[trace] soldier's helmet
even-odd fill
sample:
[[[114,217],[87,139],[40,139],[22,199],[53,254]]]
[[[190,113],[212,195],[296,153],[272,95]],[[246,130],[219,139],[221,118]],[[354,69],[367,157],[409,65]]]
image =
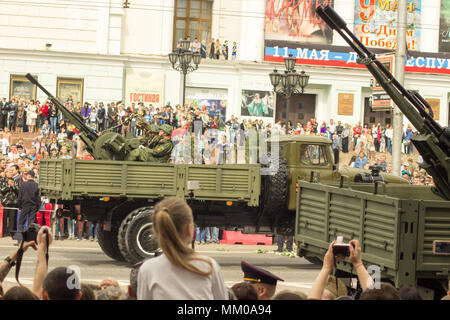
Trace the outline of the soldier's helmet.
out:
[[[163,125],[159,128],[164,132],[169,135],[172,135],[172,127],[170,125],[166,124]]]
[[[155,124],[151,124],[153,125],[150,125],[150,132],[153,133],[159,133],[160,129],[160,126]]]

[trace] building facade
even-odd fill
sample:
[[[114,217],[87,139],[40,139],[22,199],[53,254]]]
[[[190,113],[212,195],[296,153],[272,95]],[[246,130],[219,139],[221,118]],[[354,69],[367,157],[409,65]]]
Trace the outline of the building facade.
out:
[[[227,120],[232,115],[242,118],[254,117],[269,122],[286,119],[285,99],[273,93],[268,75],[275,68],[284,70],[283,58],[289,54],[297,58],[296,70],[305,72],[311,76],[305,94],[292,97],[288,120],[304,123],[314,116],[320,122],[332,119],[346,123],[361,121],[368,124],[389,123],[392,117],[390,111],[373,111],[370,105],[372,76],[369,72],[356,63],[356,57],[337,33],[330,32],[312,11],[318,3],[331,4],[363,42],[379,53],[387,54],[395,49],[395,27],[390,19],[396,15],[396,0],[309,0],[299,1],[290,7],[280,0],[133,0],[126,9],[122,0],[73,1],[31,0],[27,1],[3,1],[0,6],[0,97],[20,96],[42,100],[46,97],[22,78],[27,73],[32,73],[49,90],[62,98],[71,95],[75,100],[131,103],[142,101],[147,105],[181,104],[183,87],[182,74],[172,69],[167,55],[176,48],[178,39],[189,36],[209,43],[211,39],[228,40],[229,60],[203,59],[198,69],[186,77],[186,99],[191,102],[219,108]],[[405,88],[418,91],[433,107],[436,119],[443,125],[449,124],[450,80],[450,55],[448,51],[448,31],[442,29],[450,0],[410,0],[408,8],[408,58],[405,71]],[[237,42],[237,59],[231,60],[232,43]]]

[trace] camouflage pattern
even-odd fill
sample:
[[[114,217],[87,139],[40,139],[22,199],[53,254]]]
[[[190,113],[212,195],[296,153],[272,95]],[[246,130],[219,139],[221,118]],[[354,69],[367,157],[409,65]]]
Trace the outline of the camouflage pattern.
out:
[[[16,184],[12,187],[11,188],[8,184],[8,180],[5,178],[0,178],[0,201],[4,206],[7,205],[14,205],[14,207],[17,203],[19,189],[18,184]]]
[[[130,152],[126,160],[131,161],[156,162],[167,163],[170,158],[173,148],[173,144],[170,138],[165,139],[161,139],[157,145],[152,149],[147,147],[141,146],[141,147]]]
[[[155,136],[148,142],[147,146],[150,148],[154,148],[158,145],[162,138],[161,136],[157,135]]]
[[[160,130],[164,131],[166,134],[171,135],[172,135],[173,130],[171,126],[167,124],[163,124],[165,125],[160,126]]]
[[[155,124],[151,124],[153,125],[150,125],[150,132],[153,133],[159,134],[160,128],[160,126]]]
[[[166,138],[168,139],[161,139],[154,149],[149,149],[152,151],[148,154],[152,157],[159,159],[159,162],[167,162],[170,158],[173,148],[173,144],[170,138]],[[172,130],[170,127],[170,131]]]
[[[123,291],[119,288],[112,286],[107,287],[107,288],[95,291],[96,300],[126,300],[126,296]]]

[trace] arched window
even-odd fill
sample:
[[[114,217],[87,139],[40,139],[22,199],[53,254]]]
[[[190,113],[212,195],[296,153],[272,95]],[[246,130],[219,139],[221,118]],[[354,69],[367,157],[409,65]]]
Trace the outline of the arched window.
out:
[[[196,37],[200,41],[204,40],[208,43],[210,41],[211,35],[212,13],[213,1],[209,0],[175,0],[174,38],[173,45],[174,49],[178,40],[190,37],[192,42]]]

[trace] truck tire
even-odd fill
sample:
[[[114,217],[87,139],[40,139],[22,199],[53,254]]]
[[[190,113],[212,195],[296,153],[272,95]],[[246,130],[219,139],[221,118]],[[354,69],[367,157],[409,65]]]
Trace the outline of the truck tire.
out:
[[[110,231],[104,231],[101,226],[98,230],[98,237],[97,237],[99,245],[105,254],[111,258],[118,261],[125,261],[124,257],[121,253],[119,249],[118,242],[118,227],[112,226]]]
[[[262,214],[267,217],[271,217],[275,229],[279,219],[276,215],[282,215],[285,211],[281,208],[286,208],[288,189],[288,170],[284,159],[281,155],[277,157],[272,165],[278,166],[278,170],[275,174],[263,176],[263,189],[261,202],[263,206],[262,210]],[[268,154],[269,159],[271,159],[270,154]],[[266,165],[270,168],[270,163]]]
[[[155,253],[159,248],[158,243],[152,232],[152,215],[154,211],[154,207],[141,207],[131,212],[122,222],[119,231],[118,243],[120,250],[126,261],[131,264],[135,264],[147,258],[154,257]]]

